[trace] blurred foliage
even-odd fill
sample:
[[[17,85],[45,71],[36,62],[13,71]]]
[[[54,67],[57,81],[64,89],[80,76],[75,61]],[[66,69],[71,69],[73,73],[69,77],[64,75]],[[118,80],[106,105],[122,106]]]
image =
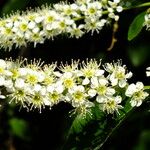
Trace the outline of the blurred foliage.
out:
[[[149,47],[145,46],[146,45],[142,45],[136,44],[138,45],[130,46],[128,49],[129,60],[131,61],[131,62],[133,66],[138,67],[143,65],[143,63],[144,65],[146,61],[150,59],[149,58],[150,52]]]
[[[19,0],[10,0],[8,1],[7,1],[2,10],[2,13],[5,14],[9,14],[13,11],[11,10],[15,11],[20,10],[20,11],[23,10],[24,10],[24,9],[28,4],[30,0],[25,0],[24,2]]]
[[[13,117],[13,118],[9,120],[9,123],[8,121],[10,128],[9,126],[10,130],[10,133],[13,134],[13,135],[18,137],[19,138],[23,139],[27,139],[27,136],[28,124],[25,120],[21,119],[20,119]]]

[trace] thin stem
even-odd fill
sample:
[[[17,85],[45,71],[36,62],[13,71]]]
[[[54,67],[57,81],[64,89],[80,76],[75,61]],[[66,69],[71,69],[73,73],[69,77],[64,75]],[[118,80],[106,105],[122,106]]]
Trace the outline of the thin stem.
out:
[[[123,8],[123,11],[128,10],[139,8],[146,7],[150,7],[150,2],[148,2],[135,6],[128,8]],[[73,19],[75,20],[75,21],[84,19],[84,15],[83,17]],[[105,11],[102,12],[103,15],[105,15],[109,13],[106,9]]]
[[[144,89],[150,89],[150,86],[144,86]]]
[[[128,8],[123,8],[123,10],[128,10],[137,8],[148,7],[150,6],[150,2],[148,2],[135,6]]]

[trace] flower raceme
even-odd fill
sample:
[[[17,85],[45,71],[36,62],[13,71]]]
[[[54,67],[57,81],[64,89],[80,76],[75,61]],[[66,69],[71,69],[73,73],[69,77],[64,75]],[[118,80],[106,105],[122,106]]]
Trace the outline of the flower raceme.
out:
[[[37,43],[44,43],[44,39],[52,39],[56,36],[65,33],[69,35],[67,36],[79,38],[84,34],[90,31],[93,33],[94,31],[98,32],[102,29],[104,25],[110,23],[111,19],[117,21],[120,17],[116,14],[122,11],[122,7],[119,4],[120,0],[108,0],[110,1],[104,0],[99,1],[89,0],[78,0],[71,4],[61,3],[55,4],[51,7],[45,6],[40,9],[36,9],[35,11],[31,10],[21,13],[16,13],[9,15],[11,16],[5,17],[0,19],[0,42],[1,48],[2,48],[11,50],[14,44],[16,48],[17,47],[26,46],[28,42],[33,42],[35,47]]]
[[[144,100],[148,95],[148,93],[144,91],[144,86],[142,82],[138,82],[135,84],[129,84],[127,79],[131,78],[132,74],[131,72],[127,72],[126,66],[119,61],[116,63],[107,63],[101,67],[101,61],[92,60],[88,60],[80,63],[79,61],[73,61],[69,66],[68,64],[57,67],[56,64],[47,65],[43,65],[40,61],[32,61],[30,65],[25,58],[25,60],[16,60],[18,61],[6,60],[0,59],[0,98],[6,98],[9,100],[9,104],[13,102],[21,105],[29,110],[36,108],[41,112],[42,108],[46,106],[51,108],[52,106],[57,104],[62,101],[69,103],[76,109],[83,113],[89,112],[90,109],[96,105],[98,105],[100,110],[109,114],[119,113],[119,110],[124,108],[123,103],[127,100],[127,96],[129,98],[132,107],[140,106]]]

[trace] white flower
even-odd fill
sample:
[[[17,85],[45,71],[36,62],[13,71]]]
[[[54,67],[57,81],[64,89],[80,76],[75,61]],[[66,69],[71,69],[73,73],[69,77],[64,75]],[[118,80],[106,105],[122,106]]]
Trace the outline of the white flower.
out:
[[[141,105],[143,101],[149,94],[146,92],[144,92],[144,86],[142,82],[138,82],[135,84],[130,84],[127,89],[125,93],[126,96],[131,97],[131,101],[130,102],[132,107],[138,106],[137,107]]]
[[[102,8],[101,10],[102,6],[97,3],[99,2],[94,2],[92,3],[87,3],[87,7],[85,11],[84,12],[84,13],[86,16],[95,17],[93,16],[101,17],[102,15]]]
[[[74,24],[73,24],[71,29],[70,27],[70,32],[68,29],[68,31],[71,35],[69,36],[74,37],[75,35],[76,38],[80,38],[84,33],[83,28],[84,30],[84,25],[82,24],[77,27],[77,26],[78,25]]]
[[[121,96],[118,96],[114,97],[107,97],[107,99],[104,99],[100,104],[100,109],[105,112],[105,111],[109,114],[113,114],[115,112],[119,114],[119,109],[122,109],[123,108],[120,104],[122,100]]]
[[[147,27],[146,28],[148,31],[150,28],[150,14],[148,12],[145,16],[145,21],[143,25]]]
[[[23,78],[25,78],[25,82],[30,84],[33,85],[37,84],[39,82],[43,82],[44,80],[44,74],[41,72],[35,70],[29,69],[28,70],[27,75]]]
[[[69,89],[73,87],[74,86],[76,81],[73,75],[73,73],[69,72],[65,72],[60,79],[60,80],[63,84],[65,88]]]
[[[61,101],[59,100],[63,100],[63,94],[62,94],[64,90],[64,86],[60,83],[62,82],[58,82],[55,84],[51,85],[47,87],[47,93],[48,91],[47,96],[48,100],[47,101],[45,104],[46,105],[50,105],[51,106],[58,103],[59,102]]]
[[[45,108],[45,102],[47,102],[47,97],[43,95],[42,95],[40,91],[36,92],[34,92],[32,96],[31,94],[31,98],[28,100],[30,105],[31,105],[31,109],[30,107],[31,111],[33,108],[37,108],[41,114],[41,110],[44,106]]]
[[[83,67],[81,69],[81,73],[80,74],[82,75],[79,75],[85,77],[85,80],[84,78],[82,84],[85,85],[89,84],[92,80],[92,78],[96,77],[100,77],[103,76],[104,72],[104,70],[100,69],[100,64],[94,60],[90,60],[90,61],[85,63],[84,61],[82,65]]]
[[[112,89],[114,88],[108,86],[108,82],[109,83],[107,79],[103,77],[99,78],[97,77],[95,77],[91,79],[91,86],[92,90],[89,90],[89,94],[92,95],[94,95],[94,97],[97,93],[96,101],[99,102],[103,101],[103,99],[107,99],[108,96],[111,96],[115,94],[115,89]]]
[[[12,88],[9,90],[10,94],[8,94],[9,99],[10,97],[10,102],[9,103],[13,102],[14,101],[16,103],[20,103],[23,107],[27,107],[25,106],[30,103],[28,103],[30,99],[28,88],[25,87],[25,86],[22,88]]]
[[[86,97],[87,99],[88,94],[85,93],[85,89],[84,86],[78,85],[80,86],[74,86],[73,88],[68,90],[68,94],[66,96],[66,100],[68,101],[72,101],[73,108],[74,107],[78,107],[82,105],[86,102]]]
[[[96,31],[98,34],[99,32],[103,27],[107,21],[108,20],[103,19],[99,20],[99,19],[95,17],[90,17],[92,18],[86,18],[85,21],[86,25],[85,23],[85,28],[87,31],[87,32],[91,31],[93,35],[94,31]]]
[[[109,64],[107,63],[105,67],[105,70],[109,72],[110,74],[108,77],[111,82],[112,86],[116,86],[117,85],[122,88],[124,88],[127,84],[127,79],[131,78],[132,77],[132,73],[131,72],[127,73],[126,72],[126,67],[125,65],[121,66],[121,62],[117,62],[119,63]]]

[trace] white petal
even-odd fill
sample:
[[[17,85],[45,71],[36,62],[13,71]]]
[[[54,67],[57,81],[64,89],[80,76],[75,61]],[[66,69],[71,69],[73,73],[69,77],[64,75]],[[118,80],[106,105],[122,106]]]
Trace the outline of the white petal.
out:
[[[54,86],[50,85],[52,86],[47,86],[47,91],[51,93],[54,91]]]
[[[91,88],[88,92],[88,95],[92,97],[94,97],[96,94],[96,90],[92,89]]]
[[[121,103],[122,99],[122,97],[120,96],[116,96],[115,100],[117,103],[117,104]]]
[[[28,72],[28,69],[26,68],[19,68],[19,74],[22,76],[26,76]]]
[[[55,71],[53,72],[55,76],[60,77],[63,75],[58,71]]]
[[[81,85],[77,86],[76,92],[77,91],[84,92],[85,91],[84,86]]]
[[[112,86],[116,86],[118,83],[118,79],[112,79],[111,82]]]
[[[6,97],[4,95],[0,95],[0,99],[5,99]]]
[[[130,97],[136,92],[136,88],[135,84],[130,84],[127,89],[125,93],[126,96]]]
[[[110,96],[115,94],[115,89],[108,87],[107,90],[106,94]]]
[[[6,62],[2,59],[0,59],[0,67],[5,68],[6,66]]]
[[[4,84],[5,87],[8,88],[12,88],[13,86],[13,81],[11,80],[6,80]]]
[[[104,70],[96,70],[95,75],[96,76],[102,76],[104,74]]]
[[[91,84],[92,82],[91,87],[94,88],[98,87],[99,82],[98,84],[98,78],[97,77],[93,77],[92,79],[91,77]]]
[[[17,78],[19,79],[16,79],[15,83],[15,87],[18,88],[23,88],[25,85],[25,83],[23,79]]]
[[[59,94],[63,92],[64,90],[64,86],[62,85],[60,85],[55,88],[56,92],[60,93]]]
[[[48,99],[44,98],[43,100],[45,105],[48,106],[52,105],[51,104],[51,103]]]
[[[103,103],[107,101],[108,100],[104,97],[102,96],[98,96],[97,95],[96,100],[98,103]]]
[[[126,80],[120,80],[119,83],[119,87],[124,88],[125,87],[127,83]]]
[[[143,83],[141,82],[137,82],[136,85],[136,89],[139,91],[143,89],[144,87]]]
[[[121,1],[119,0],[112,0],[116,3],[119,3]]]
[[[100,78],[99,81],[100,84],[102,85],[106,85],[108,82],[108,80],[104,78]]]
[[[86,85],[90,83],[90,80],[87,78],[85,78],[82,83],[82,85]]]
[[[131,72],[127,73],[125,77],[129,79],[130,78],[134,75],[132,74],[134,73]]]
[[[135,107],[137,103],[136,101],[131,100],[130,102],[132,107]]]
[[[5,84],[5,80],[4,77],[0,77],[0,86],[3,86]]]
[[[142,100],[140,100],[138,101],[136,106],[138,107],[142,104]]]
[[[29,23],[28,26],[29,29],[33,29],[36,25],[36,23],[32,21],[32,22]]]
[[[149,77],[150,75],[150,71],[146,71],[146,76]]]
[[[40,91],[42,87],[40,86],[42,85],[36,84],[33,88],[34,91],[36,92]]]

